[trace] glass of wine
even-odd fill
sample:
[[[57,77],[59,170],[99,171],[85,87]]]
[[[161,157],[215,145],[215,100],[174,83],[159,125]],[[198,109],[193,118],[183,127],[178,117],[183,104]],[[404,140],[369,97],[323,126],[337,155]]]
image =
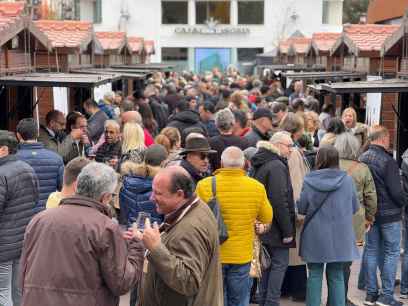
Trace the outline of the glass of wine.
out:
[[[151,215],[150,213],[144,212],[139,212],[138,216],[137,217],[136,222],[133,223],[133,228],[136,232],[136,230],[142,232],[144,231],[145,225],[147,219],[150,219]]]

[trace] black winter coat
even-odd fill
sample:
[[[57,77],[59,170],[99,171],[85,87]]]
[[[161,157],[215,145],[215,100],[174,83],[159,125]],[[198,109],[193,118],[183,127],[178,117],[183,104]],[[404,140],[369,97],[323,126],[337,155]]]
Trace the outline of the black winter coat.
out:
[[[162,128],[166,127],[167,121],[169,116],[168,107],[165,103],[162,103],[160,99],[156,96],[153,96],[149,98],[149,104],[151,108],[154,118],[156,121],[158,125],[159,130],[164,129]]]
[[[375,218],[375,222],[379,224],[384,224],[402,221],[402,209],[405,203],[401,186],[401,179],[397,162],[393,158],[384,148],[377,145],[370,145],[368,150],[360,156],[360,161],[366,164],[369,168],[373,177],[377,194],[377,212]]]
[[[182,136],[183,139],[185,139],[185,129],[197,128],[202,130],[204,134],[208,135],[207,134],[207,131],[205,126],[204,125],[200,120],[200,116],[199,115],[196,111],[191,110],[187,110],[175,114],[175,115],[170,118],[170,121],[167,126],[169,127],[173,127],[177,128]]]
[[[39,198],[39,185],[37,177],[33,169],[25,162],[18,160],[16,156],[10,155],[0,159],[0,262],[6,262],[20,258],[24,237],[26,227],[35,213],[35,209],[38,204]]]
[[[266,148],[261,147],[251,160],[252,165],[254,172],[253,177],[263,184],[267,192],[268,199],[272,206],[274,215],[271,229],[265,234],[261,236],[262,242],[270,247],[291,248],[296,247],[295,236],[296,238],[295,215],[295,209],[292,188],[287,161],[276,153]],[[292,243],[288,244],[283,244],[282,239],[288,237],[294,237]]]
[[[216,154],[210,154],[209,157],[212,171],[215,171],[221,167],[221,156],[223,151],[227,148],[231,146],[235,146],[240,148],[241,150],[245,150],[249,145],[245,138],[241,138],[237,136],[231,135],[221,135],[210,138],[209,142],[211,149],[218,151]]]

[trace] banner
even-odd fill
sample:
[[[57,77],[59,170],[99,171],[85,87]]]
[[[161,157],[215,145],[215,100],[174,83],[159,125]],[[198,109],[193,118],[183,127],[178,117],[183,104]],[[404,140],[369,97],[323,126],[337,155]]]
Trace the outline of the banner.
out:
[[[69,114],[68,113],[68,88],[64,87],[53,87],[54,108],[56,110],[62,111],[61,112],[65,115]]]
[[[365,123],[370,126],[378,124],[380,124],[381,113],[382,101],[382,94],[380,93],[367,93],[366,110],[366,121]],[[367,76],[367,81],[373,81],[380,80],[383,79],[379,76]]]
[[[102,100],[105,94],[105,93],[113,91],[112,90],[112,83],[108,83],[101,85],[94,88],[94,99],[97,103],[101,100]]]

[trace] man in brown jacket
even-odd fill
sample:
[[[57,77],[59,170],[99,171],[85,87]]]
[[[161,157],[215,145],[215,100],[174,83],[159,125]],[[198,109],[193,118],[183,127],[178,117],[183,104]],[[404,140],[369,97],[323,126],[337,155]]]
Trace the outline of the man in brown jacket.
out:
[[[219,246],[217,224],[213,214],[206,203],[201,202],[193,192],[195,187],[192,180],[184,169],[180,167],[169,167],[159,172],[154,178],[153,185],[152,199],[156,202],[158,212],[165,215],[165,219],[160,228],[155,223],[152,228],[147,223],[143,233],[137,232],[135,236],[142,241],[148,250],[144,267],[144,275],[141,300],[141,306],[223,306],[222,279],[221,265],[219,259]]]
[[[58,208],[45,211],[37,215],[27,227],[21,261],[21,287],[23,291],[22,306],[115,306],[119,304],[119,296],[129,291],[138,281],[141,275],[144,249],[141,243],[131,239],[127,245],[119,225],[112,220],[109,211],[108,206],[117,183],[117,176],[113,169],[106,165],[93,162],[83,168],[78,178],[76,195],[62,200]]]

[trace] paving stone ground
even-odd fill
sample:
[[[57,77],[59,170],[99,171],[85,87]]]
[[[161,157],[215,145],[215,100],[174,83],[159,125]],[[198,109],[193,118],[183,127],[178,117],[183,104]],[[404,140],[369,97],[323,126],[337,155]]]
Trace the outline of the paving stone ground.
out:
[[[349,291],[349,299],[355,304],[359,306],[363,306],[363,302],[365,298],[365,292],[358,289],[357,286],[358,275],[360,267],[360,261],[353,262],[351,271]],[[300,306],[305,304],[303,303],[298,303],[294,302],[289,299],[282,299],[281,306]],[[120,306],[129,306],[129,295],[126,295],[121,298]],[[327,288],[325,284],[323,284],[322,305],[326,305]],[[397,299],[399,296],[399,286],[395,290]],[[400,280],[400,263],[398,269],[398,277]],[[250,306],[256,306],[255,304]],[[408,305],[408,302],[405,303]]]

